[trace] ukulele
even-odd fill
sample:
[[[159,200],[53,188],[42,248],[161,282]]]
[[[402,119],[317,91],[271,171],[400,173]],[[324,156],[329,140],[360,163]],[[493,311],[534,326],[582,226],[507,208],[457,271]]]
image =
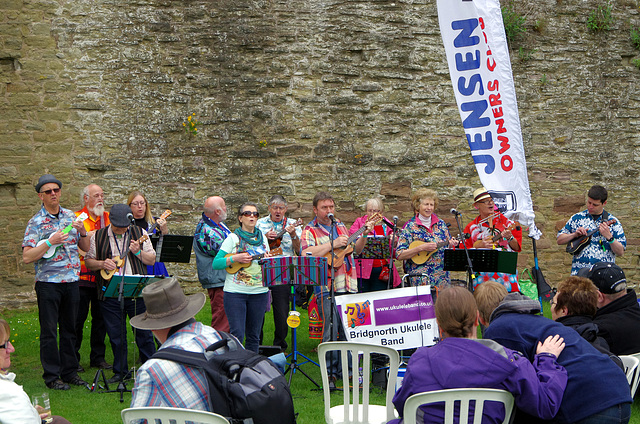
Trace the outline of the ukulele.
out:
[[[519,223],[518,222],[514,222],[504,230],[508,230],[513,231],[514,229],[519,231],[521,228]],[[487,240],[485,239],[479,239],[474,242],[473,248],[484,248],[484,240]],[[502,237],[501,235],[501,231],[498,232],[498,233],[492,236],[491,241],[494,245]]]
[[[568,243],[566,247],[566,251],[574,256],[580,254],[584,249],[590,242],[592,237],[595,233],[599,232],[599,229],[596,229],[589,232],[585,235],[576,237]],[[616,222],[614,218],[605,222],[609,227]]]
[[[417,254],[411,258],[410,257],[411,261],[418,265],[425,263],[429,258],[441,248],[449,245],[450,240],[455,240],[460,242],[460,239],[453,237],[436,243],[436,249],[432,251],[422,251]],[[427,242],[416,240],[411,242],[408,249],[411,249],[427,243]]]
[[[328,265],[337,268],[341,267],[344,262],[345,256],[353,252],[353,248],[351,245],[357,238],[367,230],[367,224],[371,224],[375,225],[382,221],[383,218],[381,214],[377,213],[367,218],[366,224],[348,238],[347,242],[346,247],[342,248],[334,249],[333,256],[332,258],[331,251],[324,255],[328,261]]]
[[[150,234],[154,231],[154,229],[158,227],[158,225],[157,221],[160,219],[165,219],[171,215],[172,213],[172,211],[167,209],[156,221],[152,226],[152,227],[147,230],[147,233]]]
[[[100,272],[101,276],[106,280],[110,280],[113,276],[124,264],[124,259],[120,258],[121,257],[117,255],[111,259],[116,263],[116,268],[110,271],[103,269]],[[149,239],[149,235],[143,235],[140,239],[136,240],[141,244],[145,242],[145,241]],[[142,250],[142,245],[141,248]]]
[[[269,245],[270,249],[274,249],[279,247],[282,241],[282,237],[287,233],[286,228],[283,228],[282,230],[277,233],[276,238],[269,240]],[[304,224],[301,218],[299,218],[294,225],[296,227]]]
[[[226,271],[230,274],[234,274],[238,272],[241,268],[245,268],[250,266],[253,262],[246,263],[234,262],[226,267]],[[283,251],[282,248],[276,248],[276,249],[260,254],[252,255],[251,257],[252,261],[260,259],[264,257],[268,253],[274,256],[282,255]],[[224,256],[226,258],[238,253],[231,253]]]
[[[46,259],[51,258],[55,254],[57,250],[62,244],[52,244],[42,257]],[[74,220],[82,222],[88,218],[88,214],[85,212],[83,212]],[[62,230],[62,234],[68,234],[71,230],[73,228],[71,224]],[[37,247],[47,242],[48,239],[43,239],[38,242],[36,246]]]

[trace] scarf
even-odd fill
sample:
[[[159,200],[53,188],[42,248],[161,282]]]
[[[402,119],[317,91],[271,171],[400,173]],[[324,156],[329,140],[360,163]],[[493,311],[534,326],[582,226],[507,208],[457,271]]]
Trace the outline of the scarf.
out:
[[[261,231],[254,227],[254,232],[250,233],[241,229],[242,228],[237,228],[234,232],[241,240],[247,244],[254,246],[258,246],[263,244],[263,235]]]

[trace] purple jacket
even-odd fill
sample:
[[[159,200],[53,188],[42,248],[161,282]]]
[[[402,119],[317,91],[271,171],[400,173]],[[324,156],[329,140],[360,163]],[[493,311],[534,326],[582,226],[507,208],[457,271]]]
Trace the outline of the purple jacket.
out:
[[[412,355],[401,387],[394,397],[393,402],[402,418],[404,411],[404,405],[407,398],[414,394],[444,389],[481,387],[506,390],[514,394],[516,406],[528,414],[546,419],[552,419],[559,409],[568,378],[566,370],[556,362],[555,356],[548,354],[536,355],[533,365],[523,356],[517,352],[504,347],[491,340],[476,340],[460,338],[447,338],[434,346],[421,348]],[[439,406],[424,406],[420,408],[418,422],[442,422],[444,417],[444,408],[441,403]],[[505,415],[503,405],[491,402],[484,407],[483,424],[500,422]],[[398,418],[388,423],[401,423]]]

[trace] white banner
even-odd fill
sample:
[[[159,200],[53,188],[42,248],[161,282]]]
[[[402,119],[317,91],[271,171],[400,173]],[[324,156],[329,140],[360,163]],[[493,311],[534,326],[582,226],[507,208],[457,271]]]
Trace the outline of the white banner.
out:
[[[481,182],[492,195],[497,205],[504,214],[528,227],[531,235],[538,239],[540,233],[534,225],[535,216],[532,203],[510,60],[499,0],[437,0],[439,23],[456,99],[469,146]]]
[[[393,347],[397,350],[433,345],[439,333],[435,317],[434,306],[430,291],[430,285],[396,289],[349,295],[336,296],[336,306],[345,330],[347,340]]]

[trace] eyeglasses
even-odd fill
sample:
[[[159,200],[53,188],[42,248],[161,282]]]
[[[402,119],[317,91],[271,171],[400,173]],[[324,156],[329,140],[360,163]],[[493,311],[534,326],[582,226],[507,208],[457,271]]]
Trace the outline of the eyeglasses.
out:
[[[10,343],[10,341],[8,340],[2,345],[0,345],[0,349],[7,349],[9,347]]]
[[[62,190],[59,188],[56,188],[52,189],[46,190],[39,192],[44,194],[51,195],[53,193],[59,194],[58,193]]]
[[[146,205],[146,202],[144,201],[141,201],[137,202],[133,202],[129,205],[132,206],[141,207]]]
[[[286,209],[286,206],[276,206],[272,205],[271,208],[272,209],[276,211],[282,211]]]
[[[261,216],[260,215],[260,213],[256,211],[244,211],[240,214],[243,216],[248,217],[252,216],[257,217]]]
[[[97,193],[91,196],[89,196],[95,199],[104,199],[104,193]]]

